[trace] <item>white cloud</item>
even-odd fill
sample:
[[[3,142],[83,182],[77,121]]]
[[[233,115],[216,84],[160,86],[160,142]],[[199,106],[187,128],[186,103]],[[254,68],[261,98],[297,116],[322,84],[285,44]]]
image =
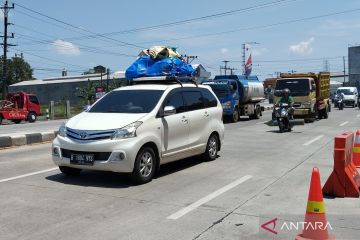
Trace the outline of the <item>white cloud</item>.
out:
[[[221,48],[221,53],[224,54],[228,53],[230,51],[226,48]]]
[[[289,47],[289,50],[294,53],[303,55],[310,54],[313,50],[311,44],[315,39],[316,38],[312,37],[306,41],[302,41],[298,44],[292,45]]]
[[[55,49],[57,53],[65,55],[80,55],[80,51],[79,47],[74,44],[70,42],[65,41],[58,39],[60,40],[55,40],[52,44],[52,45]]]

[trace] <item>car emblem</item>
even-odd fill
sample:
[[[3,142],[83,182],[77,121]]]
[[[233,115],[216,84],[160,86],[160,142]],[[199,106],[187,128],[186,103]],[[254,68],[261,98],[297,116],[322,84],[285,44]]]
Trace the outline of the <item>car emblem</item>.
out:
[[[80,132],[79,135],[81,139],[86,139],[87,137],[87,133],[85,132]]]

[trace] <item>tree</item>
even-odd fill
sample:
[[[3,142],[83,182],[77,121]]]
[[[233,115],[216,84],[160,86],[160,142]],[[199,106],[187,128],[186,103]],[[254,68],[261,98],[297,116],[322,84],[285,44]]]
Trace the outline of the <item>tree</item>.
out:
[[[90,74],[101,73],[105,74],[106,72],[106,68],[104,66],[100,65],[99,65],[97,66],[96,66],[91,69],[88,69],[90,70],[84,72],[83,74],[85,75]]]
[[[1,81],[2,85],[1,85],[3,96],[4,97],[6,96],[7,92],[7,87],[12,84],[22,81],[32,80],[33,78],[33,70],[30,65],[30,64],[25,61],[22,57],[12,57],[11,59],[7,59],[7,75],[5,85],[4,85],[2,81],[3,71],[3,60],[0,61],[0,71]]]

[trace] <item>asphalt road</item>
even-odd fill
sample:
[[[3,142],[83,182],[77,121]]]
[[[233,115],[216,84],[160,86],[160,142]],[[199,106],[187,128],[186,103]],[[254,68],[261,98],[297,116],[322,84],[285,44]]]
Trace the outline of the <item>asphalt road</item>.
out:
[[[334,109],[330,114],[330,119],[295,127],[293,132],[280,134],[277,127],[270,127],[262,123],[270,119],[270,112],[266,112],[262,119],[249,121],[244,120],[238,123],[226,124],[225,142],[217,160],[210,162],[204,162],[199,158],[192,158],[163,166],[159,175],[150,183],[139,186],[134,186],[126,175],[121,174],[86,171],[78,177],[66,177],[59,172],[51,162],[50,153],[50,144],[44,144],[0,150],[0,239],[157,239],[294,239],[297,230],[281,230],[275,235],[260,228],[261,224],[273,218],[279,218],[277,228],[285,221],[304,221],[310,177],[313,166],[319,167],[323,185],[331,172],[333,164],[333,137],[344,131],[355,131],[360,122],[360,111],[356,109],[346,109],[342,111]],[[360,239],[359,217],[360,209],[360,199],[326,198],[325,202],[327,216],[337,239]]]
[[[37,121],[33,123],[31,123],[23,121],[19,124],[14,124],[8,121],[7,121],[2,125],[0,125],[0,136],[18,135],[22,134],[33,133],[52,132],[58,130],[59,126],[64,122],[67,120],[65,119],[60,119],[62,120],[42,121]]]

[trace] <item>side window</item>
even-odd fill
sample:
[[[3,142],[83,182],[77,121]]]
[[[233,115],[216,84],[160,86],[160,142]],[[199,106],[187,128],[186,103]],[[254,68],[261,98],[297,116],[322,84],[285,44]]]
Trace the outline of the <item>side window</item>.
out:
[[[35,104],[39,104],[39,102],[36,96],[34,96],[30,95],[29,98],[30,102],[34,103]]]
[[[199,88],[201,89],[201,94],[202,92],[205,108],[216,107],[218,102],[217,101],[216,97],[207,89],[203,88]]]
[[[170,92],[170,96],[165,100],[164,107],[167,106],[174,106],[176,110],[176,113],[181,113],[185,111],[184,103],[183,98],[181,92],[176,92],[172,94]]]
[[[185,100],[186,108],[187,111],[191,111],[198,110],[204,108],[204,104],[202,95],[201,95],[200,91],[184,91],[183,94]]]

